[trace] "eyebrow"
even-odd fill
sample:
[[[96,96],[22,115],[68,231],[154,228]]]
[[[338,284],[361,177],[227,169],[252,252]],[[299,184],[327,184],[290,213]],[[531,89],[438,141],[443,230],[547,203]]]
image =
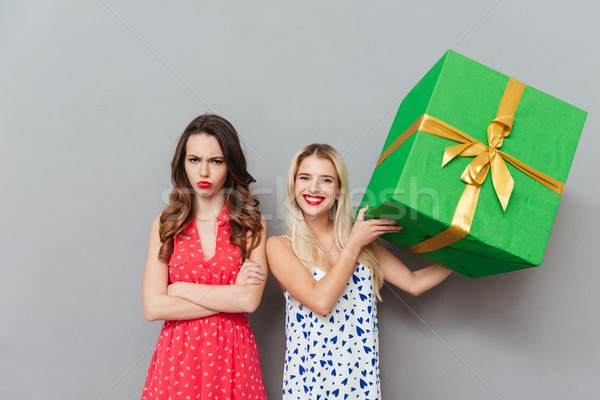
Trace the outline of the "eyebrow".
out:
[[[203,158],[199,156],[198,156],[193,153],[190,153],[185,156],[188,157]],[[207,159],[224,159],[224,156],[212,156]]]
[[[333,180],[337,180],[338,179],[333,177],[333,176],[326,174],[328,175],[321,175],[320,178],[329,178]],[[309,173],[301,172],[302,173],[298,173],[297,176],[303,176],[303,175],[307,176],[311,176],[313,175]]]

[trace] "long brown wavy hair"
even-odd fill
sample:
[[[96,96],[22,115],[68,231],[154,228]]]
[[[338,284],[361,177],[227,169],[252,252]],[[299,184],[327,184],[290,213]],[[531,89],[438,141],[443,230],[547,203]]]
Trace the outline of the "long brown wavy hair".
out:
[[[248,173],[246,159],[235,128],[225,119],[217,115],[205,114],[194,119],[185,129],[178,142],[171,165],[171,180],[173,185],[168,204],[161,214],[159,229],[160,240],[162,244],[159,253],[159,259],[165,263],[169,262],[174,246],[174,238],[178,235],[187,236],[185,229],[194,219],[196,210],[194,190],[187,177],[185,169],[186,145],[190,136],[196,134],[205,134],[215,137],[222,151],[227,169],[227,178],[223,188],[225,196],[225,202],[232,229],[231,242],[240,248],[243,261],[260,243],[261,239],[259,234],[262,229],[258,198],[250,192],[249,185],[256,180]]]

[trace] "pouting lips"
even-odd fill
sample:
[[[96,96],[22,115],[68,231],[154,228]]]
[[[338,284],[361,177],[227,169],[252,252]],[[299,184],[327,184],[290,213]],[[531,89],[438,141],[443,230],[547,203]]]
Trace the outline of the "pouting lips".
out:
[[[324,201],[326,197],[322,196],[304,195],[303,196],[303,197],[308,204],[311,205],[317,205]]]
[[[206,189],[211,187],[212,185],[212,183],[207,181],[199,181],[198,183],[197,181],[197,186],[202,189]]]

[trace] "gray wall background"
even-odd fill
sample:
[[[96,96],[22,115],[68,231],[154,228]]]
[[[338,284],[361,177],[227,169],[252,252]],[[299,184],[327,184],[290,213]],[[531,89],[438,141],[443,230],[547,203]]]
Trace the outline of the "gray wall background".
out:
[[[169,190],[169,161],[178,135],[192,118],[209,110],[230,119],[242,136],[271,234],[280,234],[283,177],[292,154],[304,144],[321,140],[337,147],[348,162],[352,189],[365,188],[401,99],[448,47],[589,111],[542,267],[474,280],[453,274],[445,283],[418,298],[385,287],[380,308],[382,389],[385,399],[593,399],[599,390],[600,332],[597,258],[599,129],[600,12],[596,1],[518,0],[286,2],[61,0],[20,2],[4,0],[0,5],[0,168],[2,175],[1,222],[0,339],[0,399],[139,399],[161,322],[146,323],[141,308],[141,281],[151,220],[162,208]],[[259,310],[250,317],[260,352],[263,375],[270,398],[279,398],[284,347],[284,314],[282,293],[271,277]],[[427,261],[398,248],[394,251],[413,267],[425,266]]]

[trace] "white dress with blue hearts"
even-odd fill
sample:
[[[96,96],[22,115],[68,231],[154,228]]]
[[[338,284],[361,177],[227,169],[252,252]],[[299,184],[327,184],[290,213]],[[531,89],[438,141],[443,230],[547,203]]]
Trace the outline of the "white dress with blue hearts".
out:
[[[293,300],[288,292],[284,291],[286,302],[286,355],[284,364],[283,399],[298,399],[323,400],[327,399],[358,400],[380,399],[378,328],[376,304],[371,277],[371,269],[361,263],[352,276],[343,293],[330,313],[326,316],[318,315],[305,306]],[[315,282],[325,276],[325,272],[317,268],[314,274]]]

